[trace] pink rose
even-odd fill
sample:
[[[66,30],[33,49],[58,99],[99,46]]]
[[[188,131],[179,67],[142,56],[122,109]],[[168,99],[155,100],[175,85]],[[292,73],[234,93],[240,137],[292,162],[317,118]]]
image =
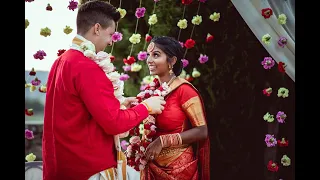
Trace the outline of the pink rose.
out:
[[[156,127],[155,125],[152,125],[150,128],[151,131],[155,131]]]
[[[141,164],[140,163],[139,168],[140,171],[144,169],[145,167],[146,166]]]
[[[132,136],[129,140],[130,144],[136,144],[140,142],[140,137],[138,136]]]
[[[147,163],[148,162],[144,159],[140,159],[140,163],[143,165],[146,165]]]

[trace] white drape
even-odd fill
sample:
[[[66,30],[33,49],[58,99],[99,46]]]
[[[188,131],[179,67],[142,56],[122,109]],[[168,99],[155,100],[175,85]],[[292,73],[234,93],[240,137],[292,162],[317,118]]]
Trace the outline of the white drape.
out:
[[[262,44],[268,52],[273,59],[278,63],[283,62],[287,65],[286,72],[291,79],[295,82],[295,9],[295,0],[231,0],[233,4],[247,24],[251,30]],[[261,10],[265,8],[270,8],[273,10],[273,14],[270,18],[266,19],[261,15]],[[272,38],[270,45],[265,45],[262,41],[262,36],[269,33]],[[285,25],[279,24],[277,19],[279,14],[285,14],[287,17],[287,21]],[[287,38],[287,45],[283,48],[280,47],[277,42],[281,36]]]

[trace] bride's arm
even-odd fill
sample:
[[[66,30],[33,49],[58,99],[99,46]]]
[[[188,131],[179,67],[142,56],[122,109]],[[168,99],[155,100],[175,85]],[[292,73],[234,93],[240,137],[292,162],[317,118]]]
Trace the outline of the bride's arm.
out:
[[[201,99],[195,89],[189,85],[182,85],[180,88],[179,95],[181,100],[182,108],[189,120],[192,126],[192,128],[183,132],[180,133],[164,135],[160,136],[160,139],[163,147],[167,147],[172,146],[183,144],[191,144],[191,143],[205,139],[208,135],[207,123],[206,122],[205,115],[205,111]]]

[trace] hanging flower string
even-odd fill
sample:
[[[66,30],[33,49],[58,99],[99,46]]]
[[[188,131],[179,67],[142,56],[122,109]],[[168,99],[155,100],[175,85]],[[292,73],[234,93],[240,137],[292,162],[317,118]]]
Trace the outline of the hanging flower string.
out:
[[[112,45],[110,54],[112,55],[113,50],[115,45],[115,42],[121,41],[122,39],[122,33],[118,32],[119,20],[116,24],[116,28],[115,31],[116,31],[112,36],[112,40],[114,43]],[[117,10],[120,14],[120,19],[124,18],[127,12],[126,11],[126,10],[121,8],[122,0],[120,0],[118,9]],[[110,0],[109,0],[109,4],[110,2]]]
[[[275,135],[271,134],[265,134],[265,142],[267,147],[276,147],[274,146],[283,147],[287,147],[290,142],[283,137],[277,141]],[[269,123],[274,123],[275,118],[280,125],[286,123],[287,115],[282,111],[278,111],[275,116],[267,112],[263,117],[264,120]],[[264,69],[268,70],[272,68],[275,64],[275,60],[272,59],[272,57],[265,57],[261,63]],[[283,87],[280,87],[277,92],[277,96],[280,98],[287,98],[289,95],[289,90]],[[264,19],[269,19],[273,14],[272,8],[265,8],[261,10],[261,14]],[[279,168],[277,163],[270,160],[267,165],[267,169],[272,172],[277,172]],[[284,167],[291,165],[291,159],[287,155],[283,155],[280,161]],[[272,38],[270,34],[267,33],[262,36],[261,41],[266,45],[270,45]],[[286,37],[280,36],[277,42],[279,47],[284,48],[287,43]],[[282,25],[286,24],[287,18],[285,14],[280,14],[278,17],[278,24]],[[286,65],[284,62],[279,61],[278,66],[278,71],[281,73],[286,73],[285,69]],[[264,95],[268,97],[271,96],[272,88],[268,87],[262,91]]]
[[[135,29],[134,34],[132,34],[132,35],[129,39],[130,42],[132,43],[129,55],[130,56],[132,55],[133,47],[135,44],[140,43],[141,39],[141,35],[139,34],[137,34],[138,25],[139,23],[139,19],[142,17],[144,17],[146,10],[144,7],[141,7],[142,3],[142,0],[140,0],[139,4],[139,8],[136,9],[135,16],[137,17]]]
[[[144,44],[143,49],[144,52],[147,44],[147,43],[151,41],[152,37],[153,36],[150,36],[151,29],[152,25],[156,24],[157,22],[157,17],[155,13],[157,2],[160,0],[154,0],[154,4],[152,14],[149,18],[148,22],[150,26],[149,25],[148,33],[146,35]]]

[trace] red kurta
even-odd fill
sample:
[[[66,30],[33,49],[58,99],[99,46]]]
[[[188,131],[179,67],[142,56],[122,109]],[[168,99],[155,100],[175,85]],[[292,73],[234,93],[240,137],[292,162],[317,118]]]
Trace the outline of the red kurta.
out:
[[[144,105],[139,105],[133,108],[125,110],[120,110],[120,103],[115,97],[112,83],[100,67],[93,61],[83,55],[83,53],[76,50],[70,49],[58,58],[54,63],[49,74],[47,84],[47,90],[44,117],[43,140],[43,180],[86,180],[91,176],[96,173],[116,165],[116,158],[113,135],[125,132],[137,125],[148,116],[148,111]]]

